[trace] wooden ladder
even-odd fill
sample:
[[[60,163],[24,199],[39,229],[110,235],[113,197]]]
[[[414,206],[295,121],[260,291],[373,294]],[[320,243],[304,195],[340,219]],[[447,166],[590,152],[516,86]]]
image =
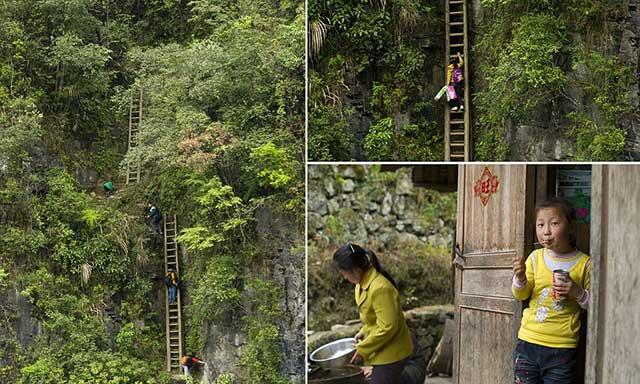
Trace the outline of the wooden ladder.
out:
[[[129,125],[128,148],[130,150],[136,147],[138,143],[138,136],[143,115],[143,90],[141,86],[139,89],[139,94],[137,98],[132,94],[130,105]],[[139,161],[132,165],[129,161],[127,164],[126,177],[126,184],[135,183],[139,182],[140,178],[140,166]]]
[[[179,360],[183,353],[182,327],[181,314],[181,293],[179,288],[177,292],[176,302],[173,304],[169,304],[168,289],[165,285],[166,296],[165,297],[166,309],[165,313],[166,333],[167,371],[170,372],[181,369]],[[170,267],[176,271],[178,278],[181,278],[179,266],[178,245],[176,241],[177,229],[176,215],[168,216],[164,219],[164,244],[165,266],[165,277]]]
[[[470,161],[471,157],[470,149],[471,149],[470,117],[469,76],[468,34],[467,11],[467,0],[446,0],[446,8],[445,69],[445,76],[449,64],[450,58],[456,56],[457,52],[461,52],[464,62],[463,68],[464,86],[464,111],[451,111],[447,104],[445,110],[445,127],[444,131],[445,149],[445,161]]]

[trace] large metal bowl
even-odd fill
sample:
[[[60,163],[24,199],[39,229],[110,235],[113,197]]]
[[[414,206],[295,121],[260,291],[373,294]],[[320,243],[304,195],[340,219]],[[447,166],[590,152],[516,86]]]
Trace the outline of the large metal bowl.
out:
[[[356,351],[355,344],[355,338],[343,338],[324,345],[316,349],[310,354],[309,358],[312,363],[324,368],[331,368],[342,367],[348,365]]]

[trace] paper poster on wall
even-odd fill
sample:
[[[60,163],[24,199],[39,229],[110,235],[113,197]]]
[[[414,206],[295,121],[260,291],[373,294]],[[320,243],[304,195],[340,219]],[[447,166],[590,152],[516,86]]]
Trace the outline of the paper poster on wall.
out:
[[[577,223],[590,224],[591,204],[591,167],[577,166],[575,167],[562,167],[558,170],[556,188],[556,196],[565,198],[572,202],[576,209]]]

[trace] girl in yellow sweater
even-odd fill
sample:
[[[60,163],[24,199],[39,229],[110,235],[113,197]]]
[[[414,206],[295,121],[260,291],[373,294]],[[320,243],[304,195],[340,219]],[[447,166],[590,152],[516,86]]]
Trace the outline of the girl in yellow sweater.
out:
[[[333,265],[342,275],[346,279],[355,285],[355,299],[363,326],[356,336],[356,353],[352,362],[363,358],[366,364],[373,366],[370,384],[400,384],[399,379],[404,366],[413,351],[413,343],[403,314],[398,291],[395,282],[387,272],[381,267],[375,254],[355,244],[346,244],[335,252],[333,258]]]
[[[531,253],[526,261],[520,257],[514,258],[513,265],[514,274],[512,289],[514,297],[519,300],[530,299],[528,308],[524,310],[518,337],[515,356],[515,384],[568,384],[573,383],[577,358],[578,333],[580,328],[580,312],[587,309],[589,299],[590,277],[590,257],[576,249],[574,231],[575,233],[576,211],[568,201],[553,198],[536,206],[536,233],[538,241],[544,247]]]

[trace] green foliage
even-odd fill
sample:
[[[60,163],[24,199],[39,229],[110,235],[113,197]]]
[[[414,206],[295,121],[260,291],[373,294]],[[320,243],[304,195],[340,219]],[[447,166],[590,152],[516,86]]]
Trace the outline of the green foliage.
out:
[[[230,373],[223,373],[219,375],[218,376],[214,382],[214,384],[234,384],[236,383],[236,379],[234,375]]]
[[[12,175],[20,176],[31,160],[31,154],[39,140],[43,132],[41,125],[42,115],[38,110],[33,100],[22,98],[15,98],[8,100],[1,100],[0,105],[0,153],[0,164],[7,168],[2,171]]]
[[[246,284],[253,313],[245,318],[246,324],[246,330],[249,340],[243,352],[240,363],[244,370],[246,382],[252,384],[284,384],[288,381],[280,374],[278,368],[282,357],[277,344],[280,337],[278,322],[282,315],[282,310],[278,306],[278,299],[282,293],[280,289],[270,281],[255,278],[246,282]]]
[[[149,360],[150,352],[141,346],[146,343],[145,339],[155,338],[157,330],[146,331],[135,328],[131,323],[125,324],[117,337],[118,351],[109,351],[106,325],[91,312],[92,304],[97,302],[104,294],[102,286],[95,286],[92,293],[85,295],[71,281],[68,276],[54,274],[43,267],[21,276],[26,288],[20,293],[35,307],[34,314],[43,326],[42,334],[37,339],[37,348],[26,366],[21,369],[20,383],[42,382],[47,383],[67,382],[74,383],[166,383],[164,375],[158,374],[160,367],[157,361]],[[151,353],[157,354],[159,346],[156,342]]]
[[[593,104],[597,109],[598,115],[578,111],[569,113],[568,117],[573,122],[566,135],[576,139],[577,145],[576,159],[584,161],[614,161],[619,159],[626,144],[627,132],[621,125],[621,120],[634,112],[629,97],[631,88],[634,81],[632,69],[628,66],[622,65],[617,58],[609,58],[597,52],[586,52],[581,49],[576,56],[574,67],[580,75],[578,80],[585,92],[588,104]],[[588,106],[582,106],[581,110],[588,110]]]
[[[195,203],[192,214],[198,220],[194,226],[184,228],[177,240],[182,243],[190,250],[198,250],[202,251],[210,249],[216,244],[228,240],[238,234],[243,235],[243,228],[248,222],[250,212],[240,198],[235,195],[231,186],[223,184],[219,178],[215,177],[206,178],[197,174],[192,174],[187,183],[194,188],[193,194],[189,196]]]
[[[369,159],[379,161],[392,158],[391,157],[393,150],[393,143],[394,129],[395,125],[392,117],[388,117],[383,119],[382,119],[375,124],[371,126],[369,131],[365,139],[364,147],[367,153]]]
[[[427,203],[423,212],[426,223],[426,226],[435,226],[438,219],[445,218],[446,220],[445,225],[452,227],[455,227],[455,219],[457,215],[457,193],[442,193],[431,190],[426,190],[420,197]]]
[[[150,238],[137,204],[146,199],[157,200],[165,215],[179,213],[180,240],[188,249],[190,263],[181,272],[185,285],[185,335],[195,354],[203,351],[202,331],[218,320],[230,321],[231,315],[252,315],[240,307],[244,279],[257,273],[250,264],[260,262],[251,225],[255,208],[269,200],[273,207],[302,216],[304,197],[304,3],[296,0],[219,2],[190,1],[112,2],[85,0],[19,0],[0,3],[0,208],[3,221],[0,231],[1,269],[16,277],[43,330],[26,352],[7,345],[8,369],[1,369],[0,380],[24,383],[167,383],[164,367],[164,333],[160,314],[155,312],[156,286],[151,278],[162,268],[157,241]],[[144,111],[137,147],[126,154],[129,102],[142,86]],[[88,175],[94,169],[99,179],[112,178],[117,187],[117,198],[107,199],[84,190],[73,175]],[[124,186],[118,175],[128,161],[139,162],[145,171],[141,184]],[[108,324],[105,308],[115,308],[123,322],[116,333]],[[231,382],[229,374],[219,382]]]
[[[207,322],[219,321],[223,315],[228,315],[238,307],[240,303],[240,292],[238,288],[238,279],[240,274],[238,258],[231,256],[219,255],[210,259],[205,266],[205,270],[198,280],[196,287],[191,293],[192,303],[189,307],[190,324],[197,329],[201,329]],[[204,339],[201,337],[194,337],[189,340],[188,345],[194,350],[202,350],[204,346]],[[199,331],[193,334],[200,336]]]
[[[260,186],[265,187],[270,187],[276,189],[280,189],[288,187],[294,179],[296,174],[296,165],[291,157],[285,149],[276,147],[275,143],[269,142],[254,149],[250,154],[250,158],[255,164],[254,166],[258,168],[257,175]]]
[[[33,364],[21,369],[21,379],[20,384],[35,383],[51,384],[63,382],[73,384],[91,383],[96,384],[159,384],[168,382],[166,375],[161,378],[150,378],[153,372],[144,360],[133,359],[128,356],[110,352],[96,352],[88,353],[78,352],[69,356],[68,362],[45,357],[38,360]],[[67,375],[61,366],[65,366],[71,373]]]
[[[347,160],[364,155],[367,160],[429,160],[442,158],[441,144],[433,146],[436,122],[441,113],[418,105],[423,103],[425,91],[422,85],[431,80],[425,69],[433,67],[440,59],[425,53],[423,37],[417,31],[427,31],[435,41],[440,36],[431,34],[440,30],[436,9],[442,4],[429,0],[404,0],[392,2],[373,2],[366,0],[353,0],[336,1],[318,0],[309,2],[310,36],[312,57],[309,73],[309,158],[315,160]],[[406,116],[411,120],[390,130],[388,122],[396,116]],[[367,133],[364,140],[357,138],[365,128]],[[370,124],[368,115],[373,111],[374,121]]]
[[[309,130],[308,145],[308,158],[319,161],[328,161],[351,158],[351,147],[352,139],[349,132],[348,111],[342,111],[338,96],[334,96],[334,91],[326,88],[322,79],[316,71],[310,68],[308,76],[309,88],[309,126],[314,128]],[[339,79],[337,83],[342,83],[343,79]],[[327,102],[332,99],[332,103]]]
[[[576,139],[577,147],[576,159],[582,161],[618,161],[626,143],[627,133],[624,129],[609,125],[601,126],[584,114],[573,112],[569,116],[573,124],[567,133]]]
[[[619,59],[603,52],[612,52],[617,40],[610,26],[611,22],[626,12],[625,5],[613,0],[593,1],[579,0],[561,1],[555,0],[535,1],[483,0],[487,14],[478,36],[474,60],[480,69],[476,81],[478,91],[474,96],[474,103],[477,107],[474,152],[478,160],[504,160],[509,158],[509,149],[505,139],[508,130],[519,124],[535,124],[537,119],[548,119],[542,115],[567,116],[570,123],[560,125],[565,135],[576,142],[576,160],[620,159],[627,135],[620,122],[634,118],[628,100],[632,78],[630,69],[621,64]],[[574,99],[576,94],[584,94],[584,98]]]
[[[4,287],[7,285],[6,278],[9,276],[3,268],[0,268],[0,288]]]
[[[512,36],[502,49],[497,50],[492,35],[503,33],[504,24],[496,23],[495,29],[479,42],[480,47],[495,45],[487,51],[495,53],[494,63],[481,66],[481,72],[486,74],[487,88],[475,94],[475,102],[478,107],[478,120],[480,132],[474,148],[477,158],[483,160],[504,160],[508,155],[508,147],[504,140],[505,128],[508,121],[515,123],[527,118],[535,109],[560,97],[566,81],[565,73],[557,63],[558,56],[561,52],[567,38],[565,25],[555,15],[545,14],[526,14],[517,21]]]

